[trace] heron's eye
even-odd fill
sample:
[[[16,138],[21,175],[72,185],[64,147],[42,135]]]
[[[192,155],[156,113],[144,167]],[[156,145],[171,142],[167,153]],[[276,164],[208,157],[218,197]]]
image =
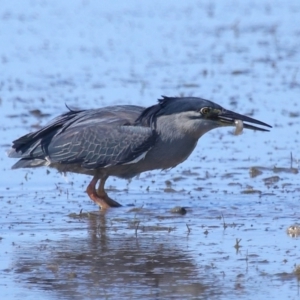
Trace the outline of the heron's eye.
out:
[[[202,115],[206,115],[206,114],[210,113],[211,109],[208,107],[204,107],[202,108],[201,108],[200,112]]]

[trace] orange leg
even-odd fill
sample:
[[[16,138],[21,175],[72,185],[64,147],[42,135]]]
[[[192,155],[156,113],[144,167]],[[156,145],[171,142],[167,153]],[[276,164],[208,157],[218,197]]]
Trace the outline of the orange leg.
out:
[[[105,182],[107,178],[107,177],[100,179],[99,188],[98,186],[97,192],[95,187],[99,179],[95,176],[92,180],[88,186],[86,191],[90,198],[92,200],[104,210],[111,207],[120,207],[121,205],[117,202],[110,198],[107,194],[104,189]]]

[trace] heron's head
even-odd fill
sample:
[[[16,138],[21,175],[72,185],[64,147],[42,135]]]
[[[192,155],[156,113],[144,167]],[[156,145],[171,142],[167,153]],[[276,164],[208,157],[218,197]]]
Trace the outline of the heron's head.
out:
[[[218,127],[231,126],[240,126],[242,128],[261,131],[270,131],[264,128],[253,125],[254,124],[271,128],[271,126],[265,123],[241,114],[228,110],[213,102],[204,99],[193,97],[171,98],[167,97],[163,97],[163,99],[159,100],[159,104],[147,108],[137,121],[144,122],[148,122],[148,126],[155,122],[156,119],[160,117],[172,118],[176,124],[176,127],[195,135],[198,138],[207,132]]]

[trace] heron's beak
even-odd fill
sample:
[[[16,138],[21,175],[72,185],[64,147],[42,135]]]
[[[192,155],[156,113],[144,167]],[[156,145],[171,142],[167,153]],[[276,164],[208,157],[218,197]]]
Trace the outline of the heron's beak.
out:
[[[235,121],[240,119],[243,123],[243,127],[248,129],[262,131],[269,131],[268,129],[262,128],[250,124],[244,123],[246,122],[256,124],[267,127],[272,128],[272,126],[258,120],[251,118],[247,116],[236,113],[232,111],[226,110],[225,109],[220,113],[219,113],[217,117],[220,122],[224,125],[230,125],[235,126]]]

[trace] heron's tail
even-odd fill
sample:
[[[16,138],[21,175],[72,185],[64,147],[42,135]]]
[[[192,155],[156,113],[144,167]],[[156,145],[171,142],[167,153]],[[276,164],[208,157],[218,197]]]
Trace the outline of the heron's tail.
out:
[[[47,160],[41,159],[36,159],[38,158],[32,159],[26,158],[22,158],[16,163],[12,166],[12,169],[23,168],[32,168],[36,167],[47,166],[49,164]]]

